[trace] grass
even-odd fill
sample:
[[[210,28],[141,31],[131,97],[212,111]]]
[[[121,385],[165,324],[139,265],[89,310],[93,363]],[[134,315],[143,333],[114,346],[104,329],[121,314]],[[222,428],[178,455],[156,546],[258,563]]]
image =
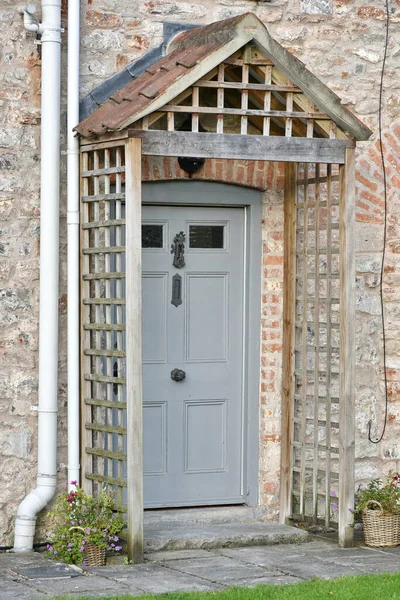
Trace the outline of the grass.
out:
[[[160,595],[132,596],[121,595],[113,596],[104,596],[102,600],[322,600],[326,599],[349,600],[400,600],[400,573],[393,574],[373,575],[350,577],[344,577],[331,581],[318,580],[316,579],[302,583],[278,586],[270,585],[264,585],[251,588],[232,588],[225,591],[215,592],[195,592],[187,593],[179,592]],[[90,600],[86,597],[82,596],[73,600]],[[69,600],[67,595],[54,600]]]

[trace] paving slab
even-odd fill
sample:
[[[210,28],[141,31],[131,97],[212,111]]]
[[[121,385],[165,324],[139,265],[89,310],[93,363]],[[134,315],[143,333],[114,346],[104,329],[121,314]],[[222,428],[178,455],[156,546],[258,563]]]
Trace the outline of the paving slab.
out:
[[[230,585],[232,581],[247,580],[251,581],[269,575],[280,575],[280,572],[272,569],[268,570],[255,565],[245,564],[241,561],[222,556],[209,556],[211,557],[194,560],[178,560],[168,564],[168,568],[172,569],[202,578],[216,583],[220,583]]]
[[[145,554],[145,560],[148,562],[164,562],[183,559],[187,559],[206,558],[210,557],[210,551],[206,550],[198,549],[191,549],[187,550],[167,551],[154,552]]]
[[[0,600],[14,600],[22,598],[23,599],[35,600],[43,598],[43,594],[39,592],[30,586],[20,582],[10,580],[6,580],[0,575]]]
[[[41,553],[22,554],[0,553],[0,600],[51,600],[62,593],[73,599],[82,596],[97,598],[126,594],[137,596],[147,593],[161,593],[185,591],[215,591],[234,586],[252,587],[262,584],[282,585],[295,583],[313,578],[332,579],[344,575],[358,575],[368,573],[400,572],[400,547],[395,549],[380,549],[361,547],[350,549],[340,549],[335,542],[314,537],[311,542],[287,545],[255,546],[232,548],[194,549],[153,553],[146,557],[147,562],[141,565],[115,565],[93,568],[76,577],[47,579],[26,579],[17,573],[52,574],[50,567],[61,564],[47,559]]]
[[[129,587],[131,586],[144,592],[156,594],[177,591],[215,591],[222,588],[210,580],[168,568],[162,564],[151,563],[142,565],[130,565],[123,567],[109,569],[108,567],[97,567],[89,570],[90,574],[104,577],[115,582]]]

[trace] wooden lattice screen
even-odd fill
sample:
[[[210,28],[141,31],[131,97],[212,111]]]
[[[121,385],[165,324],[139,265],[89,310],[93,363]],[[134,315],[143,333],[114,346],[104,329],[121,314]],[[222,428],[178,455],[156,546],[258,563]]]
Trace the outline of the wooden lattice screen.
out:
[[[288,454],[286,458],[288,480],[286,516],[328,526],[338,522],[341,545],[351,543],[351,510],[354,490],[354,421],[351,385],[353,356],[354,320],[347,322],[345,316],[353,310],[354,268],[354,257],[348,246],[347,236],[352,234],[354,208],[348,186],[353,174],[352,155],[344,165],[304,163],[290,166],[287,179],[289,183],[286,195],[286,298],[285,340],[288,345],[284,368],[284,393],[286,404],[283,417],[288,429]]]
[[[125,145],[111,145],[98,149],[83,149],[81,157],[81,177],[82,185],[81,208],[82,296],[82,395],[83,485],[96,496],[105,483],[115,490],[115,508],[122,513],[126,512],[127,427],[126,406],[125,277],[125,196],[123,189],[125,178]]]
[[[141,126],[142,130],[180,130],[196,132],[236,133],[243,135],[282,136],[289,137],[339,138],[346,141],[347,137],[328,116],[318,109],[304,94],[302,90],[281,73],[279,69],[252,44],[248,44],[211,71],[201,79],[159,110],[142,119]]]
[[[338,510],[339,448],[338,434],[339,426],[339,310],[340,306],[339,237],[339,182],[338,165],[299,164],[296,215],[296,272],[295,363],[293,427],[293,516],[300,518],[311,517],[316,523],[320,518],[328,528],[331,520],[337,521]]]

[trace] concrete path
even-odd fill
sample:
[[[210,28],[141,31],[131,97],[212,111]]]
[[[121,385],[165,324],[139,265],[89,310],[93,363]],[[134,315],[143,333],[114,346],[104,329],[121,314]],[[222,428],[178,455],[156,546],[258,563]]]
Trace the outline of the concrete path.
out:
[[[232,586],[252,586],[265,583],[276,585],[294,583],[315,577],[330,579],[342,576],[400,571],[400,549],[372,549],[361,546],[354,549],[339,549],[333,541],[311,536],[311,542],[300,544],[205,550],[199,549],[151,553],[144,564],[136,566],[117,565],[90,569],[86,575],[59,565],[57,572],[51,573],[58,564],[47,560],[41,554],[19,555],[6,553],[0,554],[0,600],[31,599],[49,599],[66,593],[73,599],[82,595],[93,598],[123,594],[141,595],[147,593],[157,594],[175,591],[213,591],[225,589]],[[52,578],[36,578],[42,574]],[[33,575],[34,579],[25,578]]]

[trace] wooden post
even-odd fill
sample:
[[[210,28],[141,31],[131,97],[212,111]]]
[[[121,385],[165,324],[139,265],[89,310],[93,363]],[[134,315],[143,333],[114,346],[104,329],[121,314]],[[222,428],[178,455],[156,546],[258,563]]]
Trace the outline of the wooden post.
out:
[[[339,201],[340,213],[340,363],[339,429],[339,547],[352,547],[354,535],[354,517],[352,511],[354,505],[355,477],[354,473],[355,451],[354,394],[355,336],[355,259],[354,246],[355,224],[355,153],[353,149],[345,149],[345,164],[340,166],[340,197]]]
[[[128,557],[134,563],[143,562],[143,421],[142,394],[142,349],[141,264],[141,139],[128,139],[125,144],[126,192],[126,376],[127,380],[126,389],[127,411],[127,493],[128,515]]]
[[[281,456],[280,497],[280,522],[284,524],[291,515],[292,509],[292,439],[294,388],[294,353],[295,331],[295,284],[296,262],[296,211],[298,163],[286,163],[285,168],[284,226],[284,293],[283,316],[283,352],[282,407]]]
[[[90,283],[87,281],[82,281],[82,275],[90,273],[90,260],[88,255],[84,255],[81,251],[80,255],[81,301],[81,337],[80,341],[81,351],[81,412],[80,416],[81,420],[80,424],[81,438],[81,455],[80,459],[81,469],[81,485],[85,492],[91,494],[93,493],[93,482],[87,479],[86,475],[93,472],[93,456],[86,453],[85,448],[93,446],[93,431],[86,429],[86,424],[92,422],[92,407],[85,404],[84,399],[92,396],[91,392],[92,382],[85,380],[85,375],[91,373],[91,361],[89,356],[85,355],[85,350],[91,347],[91,332],[84,329],[84,325],[90,324],[90,306],[83,303],[83,298],[90,298]],[[89,231],[82,228],[82,224],[89,221],[90,208],[88,204],[80,201],[80,246],[81,250],[89,247]],[[81,149],[80,160],[80,173],[89,170],[89,153]],[[80,197],[88,196],[90,187],[88,178],[83,178],[81,174],[80,181]]]

